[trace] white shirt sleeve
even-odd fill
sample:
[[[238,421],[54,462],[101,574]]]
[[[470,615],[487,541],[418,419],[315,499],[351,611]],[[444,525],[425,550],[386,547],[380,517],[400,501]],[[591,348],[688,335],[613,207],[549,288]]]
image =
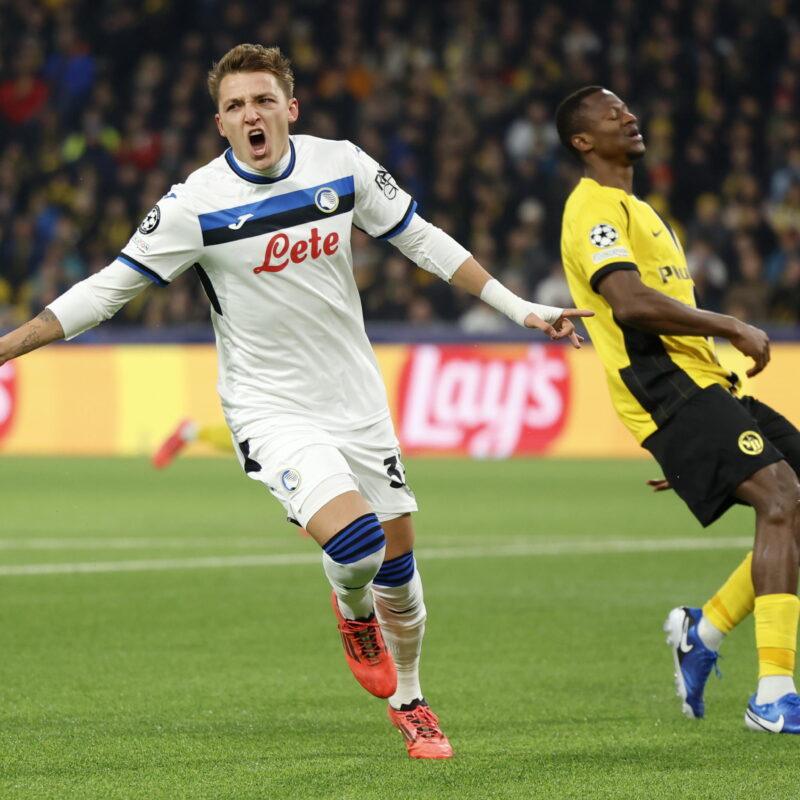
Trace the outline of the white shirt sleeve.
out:
[[[346,145],[352,149],[352,166],[354,173],[355,195],[354,224],[374,238],[383,239],[391,239],[403,231],[411,221],[417,206],[411,196],[398,186],[386,169],[368,155],[348,141]]]
[[[151,284],[151,279],[118,260],[100,271],[77,283],[47,306],[55,315],[61,324],[67,339],[71,339],[114,315],[117,310]]]
[[[456,271],[470,256],[469,252],[444,231],[414,214],[406,228],[401,232],[391,238],[391,242],[408,258],[422,268],[449,282]]]
[[[172,187],[170,192],[161,199],[146,216],[123,249],[118,258],[130,267],[146,276],[157,285],[164,286],[199,260],[204,246],[200,223],[192,205],[192,199],[185,185],[180,184]]]

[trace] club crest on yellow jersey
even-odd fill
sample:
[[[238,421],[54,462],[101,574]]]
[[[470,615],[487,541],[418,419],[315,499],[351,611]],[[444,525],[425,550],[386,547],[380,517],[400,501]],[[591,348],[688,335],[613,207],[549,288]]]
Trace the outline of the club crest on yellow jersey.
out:
[[[763,439],[760,434],[755,431],[749,430],[742,433],[738,439],[738,446],[743,453],[750,455],[758,455],[763,452],[764,446]]]

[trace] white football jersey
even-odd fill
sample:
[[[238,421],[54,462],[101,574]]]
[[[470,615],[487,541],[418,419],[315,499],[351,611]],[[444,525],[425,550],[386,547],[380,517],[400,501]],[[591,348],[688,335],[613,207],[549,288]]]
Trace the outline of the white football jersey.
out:
[[[280,176],[269,178],[243,171],[229,150],[189,176],[185,183],[173,186],[145,218],[118,258],[162,286],[194,265],[210,299],[218,352],[219,392],[226,418],[238,442],[250,438],[274,418],[298,415],[334,430],[353,430],[389,416],[385,390],[377,362],[365,332],[360,300],[353,274],[350,235],[352,224],[376,238],[389,239],[406,229],[417,205],[379,164],[350,142],[326,140],[309,136],[291,136],[289,164]]]

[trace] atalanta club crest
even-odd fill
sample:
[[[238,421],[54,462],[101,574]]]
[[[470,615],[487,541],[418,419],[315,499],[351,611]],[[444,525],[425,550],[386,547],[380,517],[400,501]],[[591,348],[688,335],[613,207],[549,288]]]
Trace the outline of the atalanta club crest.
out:
[[[281,475],[281,482],[285,490],[289,492],[293,492],[297,490],[300,484],[300,473],[296,470],[291,468],[283,471]]]
[[[314,198],[315,204],[319,210],[325,213],[331,213],[337,209],[339,204],[339,197],[336,191],[329,187],[323,187],[316,192]]]

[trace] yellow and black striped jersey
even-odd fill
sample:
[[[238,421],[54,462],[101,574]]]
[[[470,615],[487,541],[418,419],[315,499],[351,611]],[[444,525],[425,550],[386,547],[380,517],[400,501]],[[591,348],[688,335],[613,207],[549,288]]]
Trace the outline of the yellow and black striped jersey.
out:
[[[562,258],[575,306],[595,311],[595,316],[585,320],[592,341],[604,365],[614,406],[622,420],[640,443],[666,422],[679,406],[698,390],[716,383],[735,392],[738,382],[737,376],[721,366],[717,358],[712,340],[699,336],[658,335],[635,329],[616,320],[609,304],[597,290],[600,280],[612,271],[626,269],[637,270],[644,284],[690,306],[695,306],[694,287],[681,245],[670,227],[649,204],[620,189],[604,186],[589,178],[583,178],[569,196],[564,210],[561,243]]]

